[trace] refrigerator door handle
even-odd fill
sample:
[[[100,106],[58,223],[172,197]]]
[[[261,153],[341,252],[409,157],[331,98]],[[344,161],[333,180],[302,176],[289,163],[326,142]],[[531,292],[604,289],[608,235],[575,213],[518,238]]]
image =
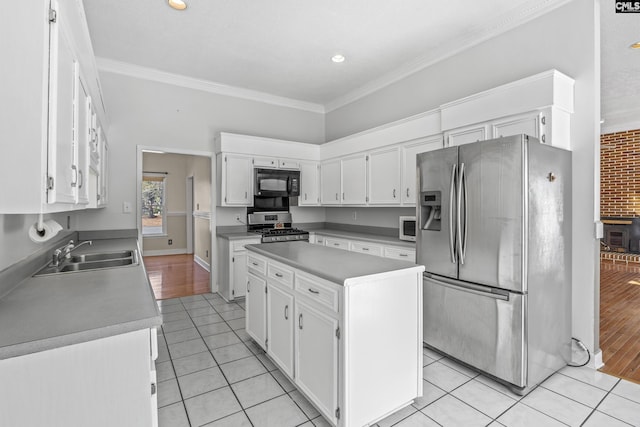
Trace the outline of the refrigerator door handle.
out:
[[[432,280],[436,281],[438,285],[459,291],[500,300],[509,301],[509,292],[504,290],[498,290],[468,283],[460,283],[456,281],[435,275],[425,273],[424,276]]]
[[[463,164],[460,172],[461,174],[461,181],[463,185],[464,215],[464,229],[459,231],[462,232],[463,230],[462,247],[462,251],[461,258],[463,261],[466,256],[467,241],[468,231],[467,224],[468,226],[468,219],[469,211],[467,208],[467,184],[466,175],[464,169],[464,164]],[[462,205],[459,205],[459,210],[461,209]]]
[[[455,248],[454,220],[454,202],[455,188],[457,165],[453,163],[452,167],[450,184],[449,205],[449,244],[451,260],[453,264],[457,264],[457,260]]]
[[[464,163],[460,163],[460,167],[458,179],[457,198],[457,227],[458,233],[457,246],[460,263],[460,265],[464,265],[464,254],[466,247],[466,188],[463,187],[464,175]],[[463,238],[462,217],[462,207],[463,193],[464,191],[465,211],[465,223],[464,236]]]

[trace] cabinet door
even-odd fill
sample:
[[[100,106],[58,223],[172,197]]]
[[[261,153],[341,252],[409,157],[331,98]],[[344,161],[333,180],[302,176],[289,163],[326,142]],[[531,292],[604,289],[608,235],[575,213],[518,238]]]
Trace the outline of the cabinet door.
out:
[[[300,181],[301,191],[298,200],[298,204],[301,206],[311,206],[319,204],[319,164],[316,162],[300,162]]]
[[[269,283],[267,295],[267,325],[268,329],[267,334],[268,339],[267,352],[272,358],[288,376],[293,378],[294,374],[293,367],[293,357],[294,353],[293,342],[294,308],[292,295]]]
[[[333,161],[323,162],[321,165],[320,173],[321,177],[321,205],[339,205],[341,202],[340,195],[341,191],[340,187],[341,181],[341,173],[340,160],[331,160]]]
[[[525,134],[536,138],[540,138],[540,112],[535,112],[527,114],[510,117],[499,121],[492,122],[492,138],[504,137],[521,134]]]
[[[439,135],[434,137],[406,144],[402,146],[402,189],[401,200],[403,205],[415,205],[416,199],[417,167],[416,156],[420,153],[435,150],[443,147],[442,135]]]
[[[246,315],[246,323],[245,327],[248,334],[264,349],[266,337],[266,281],[248,272],[247,279]]]
[[[400,203],[400,151],[398,147],[390,148],[369,153],[368,183],[369,187],[368,192],[369,195],[368,200],[369,204],[379,204],[392,205]]]
[[[252,205],[253,198],[252,189],[253,163],[251,158],[237,155],[224,154],[223,177],[224,205],[248,206]]]
[[[247,288],[247,251],[245,250],[232,252],[232,270],[231,285],[232,283],[231,292],[231,298],[245,297]]]
[[[48,171],[49,179],[49,189],[47,199],[47,203],[75,203],[78,183],[78,171],[75,162],[75,152],[74,123],[77,92],[76,84],[78,77],[79,67],[72,46],[70,32],[65,14],[60,13],[56,22],[50,25],[50,36],[49,115]]]
[[[77,126],[76,133],[77,141],[76,162],[78,170],[78,180],[77,203],[85,205],[89,203],[89,185],[90,145],[92,134],[91,119],[92,121],[91,101],[82,79],[79,79],[77,83],[78,91]]]
[[[336,423],[336,410],[338,406],[338,342],[337,335],[338,321],[303,302],[296,300],[295,341],[297,346],[295,366],[295,383],[300,388],[331,422]]]
[[[445,136],[445,141],[447,141],[447,146],[457,146],[484,140],[490,138],[488,124],[480,124],[467,127],[456,129],[446,132]]]
[[[364,153],[352,156],[346,157],[341,160],[342,204],[366,204],[367,192],[367,157]]]

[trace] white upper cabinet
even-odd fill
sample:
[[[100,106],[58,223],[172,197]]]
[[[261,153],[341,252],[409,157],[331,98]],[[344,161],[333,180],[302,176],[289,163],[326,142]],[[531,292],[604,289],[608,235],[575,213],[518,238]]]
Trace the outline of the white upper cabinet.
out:
[[[448,146],[457,146],[461,145],[485,140],[490,138],[490,129],[489,124],[480,124],[456,129],[446,132],[445,133],[445,140]]]
[[[402,185],[401,198],[402,204],[408,206],[415,205],[416,201],[417,169],[417,162],[416,158],[417,154],[438,149],[443,147],[443,140],[441,135],[434,136],[402,145]]]
[[[400,148],[396,146],[390,148],[374,151],[369,154],[368,183],[368,203],[376,205],[400,205],[401,193]]]
[[[218,182],[220,187],[218,206],[253,206],[253,187],[252,183],[253,173],[253,166],[252,157],[225,153],[217,155],[218,171]]]
[[[96,191],[89,192],[89,112],[91,108],[87,102],[89,98],[100,99],[96,68],[82,4],[78,1],[35,0],[15,3],[11,18],[3,22],[4,31],[13,36],[10,43],[0,44],[0,54],[3,59],[2,77],[0,84],[3,98],[0,104],[0,133],[8,143],[0,145],[0,176],[7,182],[19,178],[19,185],[5,186],[0,202],[0,213],[17,214],[66,211],[85,208],[91,204],[90,195],[96,195]],[[104,110],[100,108],[99,115],[104,118]]]
[[[367,156],[364,154],[356,154],[356,155],[344,157],[341,161],[342,193],[341,199],[342,204],[351,205],[364,205],[367,201]]]
[[[337,205],[341,204],[341,164],[340,160],[331,160],[321,164],[320,174],[321,178],[321,205]]]
[[[319,172],[320,168],[318,162],[312,162],[302,161],[299,162],[300,168],[300,192],[298,200],[298,204],[301,206],[316,206],[320,204],[320,195],[319,191],[320,187]]]

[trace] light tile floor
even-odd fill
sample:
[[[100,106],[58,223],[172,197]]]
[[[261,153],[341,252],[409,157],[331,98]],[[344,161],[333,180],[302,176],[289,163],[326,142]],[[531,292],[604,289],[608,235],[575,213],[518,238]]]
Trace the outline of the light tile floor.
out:
[[[165,322],[158,334],[159,356],[157,361],[159,421],[160,427],[230,426],[278,427],[301,426],[329,426],[318,412],[295,388],[244,331],[244,302],[226,303],[217,293],[194,296],[158,301]],[[640,385],[601,373],[592,369],[566,367],[549,378],[525,397],[515,395],[503,386],[428,349],[424,349],[424,395],[413,404],[378,422],[377,427],[456,426],[470,427],[475,426],[576,426],[595,427],[640,426]]]

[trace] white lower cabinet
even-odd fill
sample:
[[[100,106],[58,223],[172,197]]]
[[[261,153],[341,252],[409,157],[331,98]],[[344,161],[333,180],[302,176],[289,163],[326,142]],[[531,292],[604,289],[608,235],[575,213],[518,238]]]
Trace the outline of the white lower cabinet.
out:
[[[260,243],[260,237],[252,239],[234,240],[218,239],[218,255],[219,259],[218,282],[220,295],[227,301],[231,301],[246,296],[247,280],[246,272],[247,270],[247,251],[244,247],[249,244],[256,244]]]
[[[129,426],[152,427],[157,426],[157,401],[154,360],[157,356],[156,329],[139,330],[11,358],[0,360],[0,425],[16,427],[46,426],[51,427],[86,426],[98,427]]]
[[[250,272],[247,275],[247,285],[246,308],[245,319],[246,317],[246,332],[261,346],[265,349],[267,336],[266,323],[266,280],[255,275]]]
[[[296,358],[295,383],[327,418],[333,423],[337,423],[337,418],[339,414],[338,393],[338,320],[316,309],[311,305],[297,299],[295,304],[296,324],[295,332],[296,348]]]
[[[268,355],[279,365],[285,374],[292,378],[294,377],[294,363],[293,359],[294,351],[294,337],[293,333],[294,321],[294,299],[292,294],[275,285],[269,283],[267,295],[267,338],[268,336],[267,351]]]

